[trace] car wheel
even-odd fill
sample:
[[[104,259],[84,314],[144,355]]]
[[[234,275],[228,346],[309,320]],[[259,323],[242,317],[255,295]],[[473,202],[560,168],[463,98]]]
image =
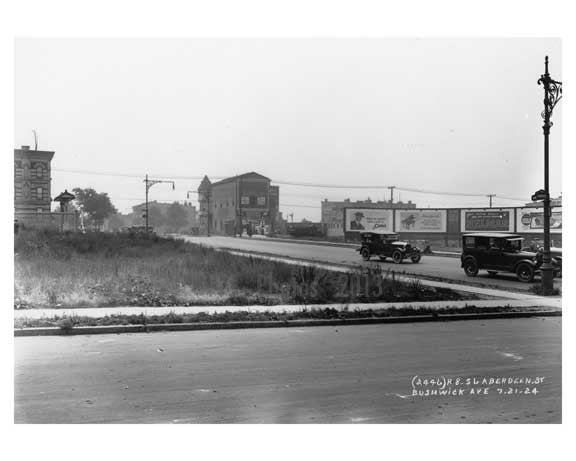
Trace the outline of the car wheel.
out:
[[[477,276],[479,269],[476,260],[472,259],[469,259],[464,262],[463,267],[464,270],[467,276],[472,277],[473,277]]]
[[[489,276],[492,277],[496,276],[497,272],[495,271],[488,271]]]
[[[416,255],[411,256],[410,260],[411,258],[412,263],[419,263],[421,259],[421,255],[419,254],[414,254]]]
[[[402,262],[403,258],[401,251],[397,250],[392,253],[392,258],[394,262],[394,263],[398,264]]]
[[[529,283],[533,281],[534,277],[534,270],[531,265],[530,265],[526,263],[522,263],[516,268],[516,273],[518,280],[525,283]]]
[[[363,260],[368,261],[370,258],[370,252],[368,248],[363,248],[360,253],[363,259]]]

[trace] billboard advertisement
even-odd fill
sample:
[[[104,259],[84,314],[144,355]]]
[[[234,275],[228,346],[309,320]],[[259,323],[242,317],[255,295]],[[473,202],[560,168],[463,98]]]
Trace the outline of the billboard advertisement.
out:
[[[446,210],[433,210],[413,209],[411,210],[396,210],[396,232],[446,232],[446,225],[447,219],[446,214]]]
[[[517,209],[517,231],[524,233],[543,233],[543,208],[531,208],[526,208]],[[562,231],[562,208],[553,208],[550,220],[550,232],[561,233]]]
[[[465,209],[461,210],[461,228],[462,232],[474,232],[478,231],[499,232],[514,232],[514,209],[505,209],[485,208],[483,209]]]
[[[378,209],[356,208],[345,208],[345,232],[359,232],[365,230],[372,230],[377,229],[392,232],[393,230],[393,211],[389,209]]]

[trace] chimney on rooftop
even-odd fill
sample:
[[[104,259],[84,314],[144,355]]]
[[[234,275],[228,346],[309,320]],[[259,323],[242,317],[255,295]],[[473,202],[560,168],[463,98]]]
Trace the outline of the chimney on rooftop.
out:
[[[29,150],[30,148],[30,146],[26,145],[22,145],[21,148],[21,150]]]

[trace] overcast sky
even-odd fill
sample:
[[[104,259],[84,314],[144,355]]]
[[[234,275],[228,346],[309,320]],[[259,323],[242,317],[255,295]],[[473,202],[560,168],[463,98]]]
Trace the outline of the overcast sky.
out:
[[[183,201],[188,190],[196,190],[199,181],[180,177],[220,177],[256,171],[277,181],[354,185],[381,185],[381,190],[329,189],[280,185],[281,211],[294,214],[294,219],[320,220],[320,199],[389,199],[389,187],[485,195],[494,193],[527,201],[534,191],[543,187],[542,87],[536,84],[544,69],[544,55],[549,54],[553,79],[562,80],[560,39],[235,39],[132,39],[20,39],[16,41],[15,146],[34,145],[32,130],[37,129],[40,149],[54,150],[52,196],[75,187],[93,187],[100,192],[108,192],[114,204],[123,212],[144,199],[143,175],[176,177],[176,191],[161,183],[151,189],[150,200]],[[395,199],[415,201],[418,206],[487,206],[487,197],[453,197],[396,190]],[[561,102],[554,113],[551,135],[551,194],[561,194]],[[523,205],[523,201],[495,199],[496,206]],[[135,177],[107,176],[98,173],[126,174]]]

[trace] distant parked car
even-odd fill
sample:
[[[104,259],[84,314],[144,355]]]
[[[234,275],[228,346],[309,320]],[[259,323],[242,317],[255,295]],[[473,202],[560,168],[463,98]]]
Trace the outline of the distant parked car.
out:
[[[535,274],[539,272],[542,261],[542,253],[538,251],[527,251],[522,249],[523,237],[517,234],[501,233],[469,233],[462,236],[462,243],[461,266],[466,274],[471,277],[476,276],[481,269],[487,270],[490,275],[494,275],[499,272],[508,272],[515,273],[519,281],[528,283],[533,281]],[[558,277],[561,273],[561,256],[556,255],[551,258],[554,269],[554,275]]]
[[[133,226],[125,227],[121,228],[121,232],[133,234],[146,234],[146,226],[144,225],[140,225],[138,226]],[[148,226],[148,234],[151,235],[155,235],[155,232],[153,226]]]
[[[421,250],[417,247],[410,244],[410,243],[399,240],[399,235],[392,232],[380,231],[376,230],[360,232],[361,243],[361,247],[357,250],[365,261],[369,260],[374,255],[378,256],[382,262],[389,257],[397,264],[401,263],[405,259],[409,259],[414,263],[420,262],[421,258]]]

